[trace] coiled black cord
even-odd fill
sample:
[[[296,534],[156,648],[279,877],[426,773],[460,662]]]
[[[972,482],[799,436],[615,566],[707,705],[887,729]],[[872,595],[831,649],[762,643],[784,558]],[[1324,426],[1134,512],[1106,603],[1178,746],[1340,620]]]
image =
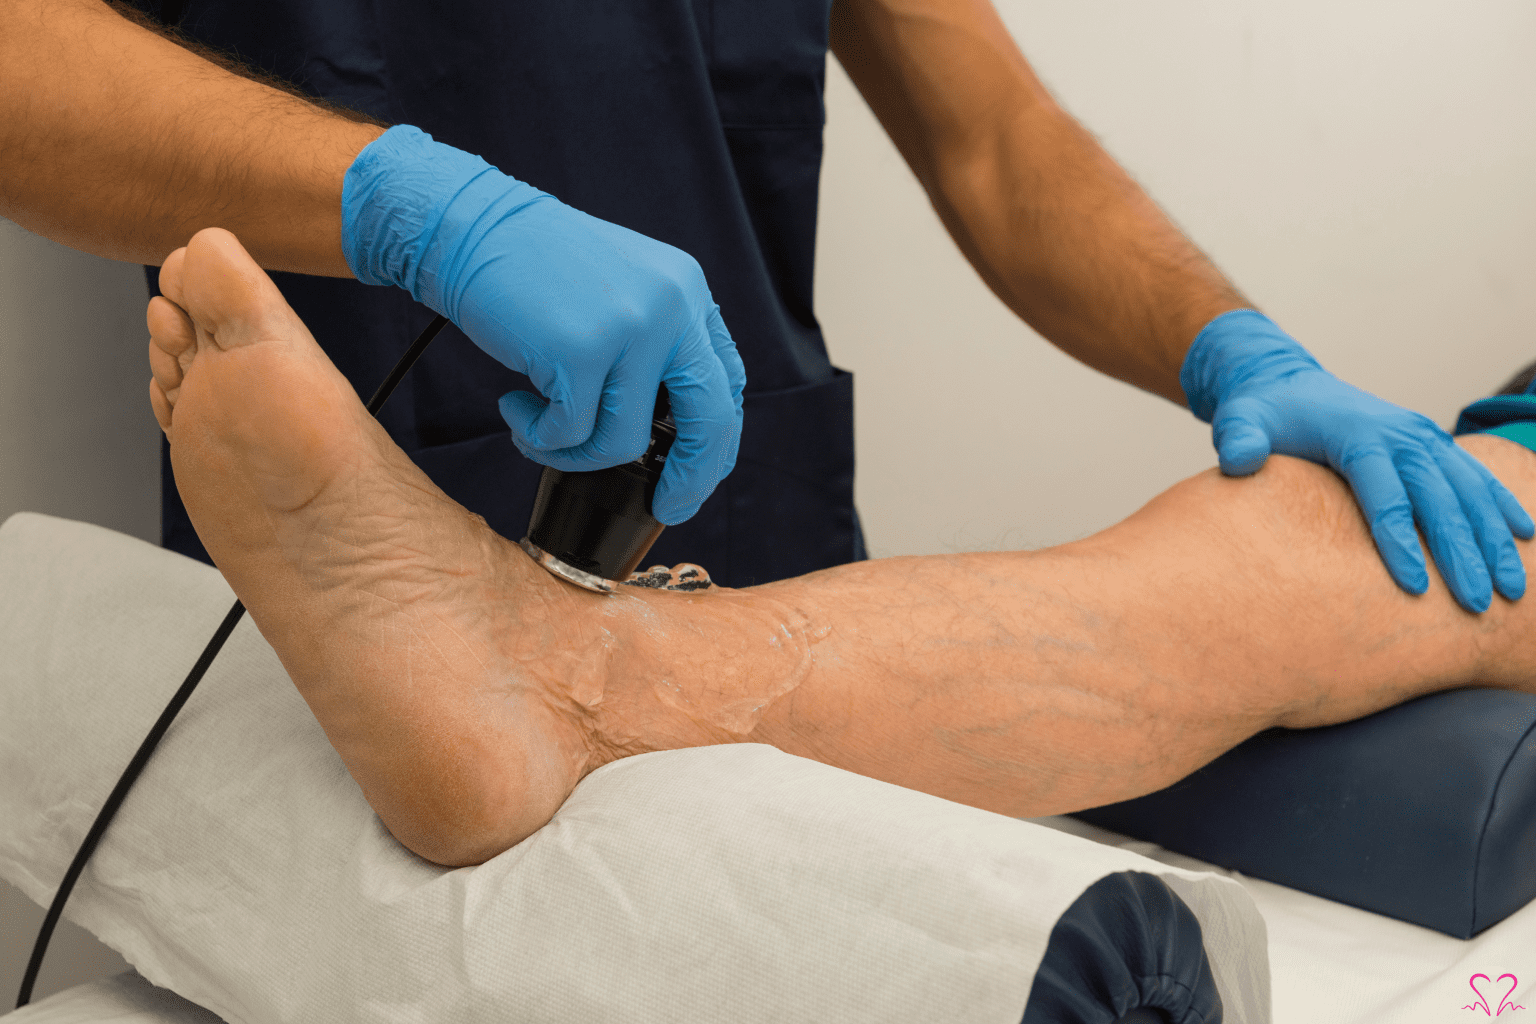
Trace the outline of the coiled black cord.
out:
[[[170,725],[192,693],[244,613],[245,607],[237,599],[181,686],[149,732],[98,814],[61,882],[43,922],[19,991],[17,1010],[28,1005],[49,942],[69,896],[84,867],[132,786]],[[432,340],[449,321],[439,314],[417,338],[391,371],[367,405],[368,412],[376,417],[379,410]]]

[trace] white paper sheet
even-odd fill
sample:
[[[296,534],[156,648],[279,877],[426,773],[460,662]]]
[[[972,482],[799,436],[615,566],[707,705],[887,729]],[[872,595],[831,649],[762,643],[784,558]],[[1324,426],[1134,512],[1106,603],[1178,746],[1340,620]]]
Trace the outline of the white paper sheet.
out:
[[[67,915],[119,951],[145,977],[234,1023],[670,1020],[1018,1023],[1053,923],[1090,883],[1115,870],[1160,874],[1199,916],[1218,987],[1232,1024],[1269,1020],[1263,921],[1238,883],[868,779],[753,744],[647,754],[608,765],[585,780],[546,829],[479,868],[446,871],[412,856],[382,828],[260,634],[246,620],[237,630],[151,761],[78,886]],[[22,514],[0,528],[0,875],[45,905],[111,785],[233,601],[220,575],[205,566],[96,527]]]

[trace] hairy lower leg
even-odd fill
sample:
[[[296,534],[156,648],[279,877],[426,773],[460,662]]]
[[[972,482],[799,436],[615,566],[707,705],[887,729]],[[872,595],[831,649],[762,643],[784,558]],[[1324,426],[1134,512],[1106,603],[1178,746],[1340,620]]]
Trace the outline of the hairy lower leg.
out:
[[[1481,617],[1460,610],[1432,570],[1430,592],[1416,598],[1397,589],[1380,561],[1353,498],[1338,476],[1308,463],[1276,456],[1255,478],[1231,479],[1211,471],[1176,485],[1123,523],[1086,540],[1045,551],[884,560],[834,569],[752,591],[798,609],[818,638],[804,683],[767,708],[752,738],[868,775],[1016,816],[1058,813],[1140,795],[1170,784],[1264,728],[1320,726],[1359,717],[1425,693],[1474,684],[1531,689],[1536,667],[1522,652],[1536,624],[1530,602],[1495,601]],[[1536,507],[1536,455],[1500,438],[1474,437],[1464,444],[1530,507]]]

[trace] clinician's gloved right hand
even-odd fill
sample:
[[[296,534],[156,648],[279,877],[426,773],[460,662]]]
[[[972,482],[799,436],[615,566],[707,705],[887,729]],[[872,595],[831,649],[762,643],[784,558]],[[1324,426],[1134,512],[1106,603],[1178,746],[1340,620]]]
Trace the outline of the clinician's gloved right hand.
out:
[[[458,325],[481,348],[508,367],[527,375],[544,398],[520,391],[502,396],[500,409],[520,450],[534,461],[566,471],[596,470],[633,460],[645,452],[659,382],[667,385],[678,433],[652,503],[655,517],[669,526],[689,519],[734,466],[741,429],[745,370],[696,261],[679,249],[578,211],[490,166],[482,158],[435,141],[417,128],[394,126],[359,153],[344,179],[342,243],[347,263],[364,284],[395,284]]]

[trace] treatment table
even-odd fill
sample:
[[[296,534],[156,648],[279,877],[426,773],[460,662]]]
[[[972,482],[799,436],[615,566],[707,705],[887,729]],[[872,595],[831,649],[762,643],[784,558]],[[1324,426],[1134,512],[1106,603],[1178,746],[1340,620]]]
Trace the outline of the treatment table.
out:
[[[126,957],[136,971],[75,988],[4,1017],[6,1024],[327,1021],[903,1021],[1148,1024],[1163,1021],[1436,1023],[1485,1015],[1519,1020],[1536,993],[1536,908],[1523,888],[1536,863],[1522,828],[1536,783],[1520,703],[1500,707],[1493,730],[1422,753],[1416,770],[1442,780],[1454,768],[1481,788],[1476,842],[1430,842],[1440,861],[1410,856],[1416,838],[1461,829],[1466,808],[1415,806],[1366,778],[1311,779],[1278,736],[1262,735],[1167,792],[1077,816],[1019,822],[749,744],[637,755],[594,771],[544,830],[483,866],[448,871],[401,849],[373,815],[259,633],[242,623],[163,743],[83,876],[66,914]],[[0,875],[45,904],[103,797],[233,597],[216,570],[97,527],[23,513],[0,531]],[[1378,851],[1359,823],[1391,825],[1385,848],[1404,851],[1371,872]],[[1340,773],[1359,744],[1342,743],[1327,764]],[[1424,893],[1404,893],[1403,864],[1415,865]],[[1387,874],[1391,886],[1338,886]],[[1290,886],[1254,877],[1288,869]],[[1472,937],[1445,935],[1464,920]]]

